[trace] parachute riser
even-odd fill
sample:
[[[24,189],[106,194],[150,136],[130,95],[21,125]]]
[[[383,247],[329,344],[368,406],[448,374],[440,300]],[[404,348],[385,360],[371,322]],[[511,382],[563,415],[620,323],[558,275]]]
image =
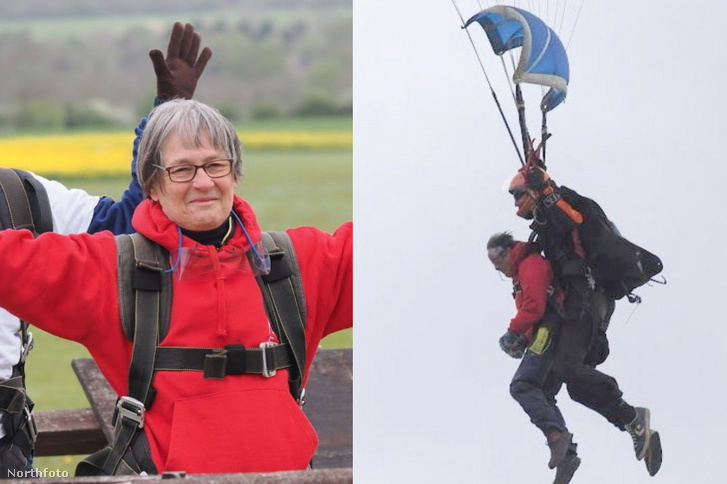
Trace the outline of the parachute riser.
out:
[[[525,105],[520,84],[515,84],[515,102],[518,113],[518,119],[520,127],[522,139],[523,148],[526,160],[530,160],[533,152],[533,147],[527,126],[525,112]],[[524,167],[525,164],[521,158],[521,163]]]
[[[534,139],[530,137],[529,131],[527,125],[525,111],[525,105],[520,85],[516,83],[515,90],[515,101],[518,113],[518,118],[520,126],[525,157],[525,163],[521,158],[521,164],[528,167],[539,166],[546,170],[545,161],[545,153],[546,141],[550,138],[551,134],[547,132],[547,112],[544,108],[542,111],[541,134],[541,140],[537,147],[534,148]]]
[[[541,137],[541,142],[540,144],[542,148],[542,155],[541,162],[544,169],[546,160],[546,142],[551,135],[547,129],[547,110],[542,108]]]

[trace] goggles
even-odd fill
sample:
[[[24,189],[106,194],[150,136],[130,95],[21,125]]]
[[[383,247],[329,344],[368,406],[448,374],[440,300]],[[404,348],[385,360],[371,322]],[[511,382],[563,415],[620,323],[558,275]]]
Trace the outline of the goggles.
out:
[[[251,274],[255,276],[268,274],[271,268],[270,257],[261,240],[253,242],[238,215],[232,212],[234,218],[242,230],[250,248],[244,252],[239,248],[230,246],[224,246],[218,250],[214,247],[195,243],[192,247],[184,247],[182,243],[182,231],[178,226],[179,241],[177,250],[171,254],[171,267],[168,271],[174,273],[179,280],[188,280],[219,269],[223,277],[229,277],[236,272]]]

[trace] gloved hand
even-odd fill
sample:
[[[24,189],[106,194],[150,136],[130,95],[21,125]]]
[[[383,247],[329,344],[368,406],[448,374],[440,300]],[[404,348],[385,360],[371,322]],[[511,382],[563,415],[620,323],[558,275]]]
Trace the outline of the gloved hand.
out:
[[[532,166],[527,168],[525,173],[524,173],[528,187],[536,192],[540,192],[548,186],[547,181],[549,180],[549,176],[547,174],[542,168],[536,166]]]
[[[514,358],[521,359],[529,343],[527,336],[513,332],[509,330],[499,339],[500,347],[505,353]]]
[[[200,35],[194,31],[194,27],[188,23],[183,26],[180,22],[176,22],[173,27],[169,42],[166,60],[160,50],[154,48],[149,53],[157,79],[157,97],[162,100],[168,100],[174,98],[192,99],[199,78],[212,54],[211,48],[205,47],[198,56],[201,39]]]

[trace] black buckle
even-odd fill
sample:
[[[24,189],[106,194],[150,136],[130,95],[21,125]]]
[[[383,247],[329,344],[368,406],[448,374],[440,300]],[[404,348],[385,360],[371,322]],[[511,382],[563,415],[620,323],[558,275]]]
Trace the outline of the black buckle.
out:
[[[246,351],[244,345],[229,345],[225,347],[227,358],[227,362],[226,375],[240,375],[246,373]]]
[[[554,192],[544,197],[543,202],[546,208],[550,208],[551,207],[558,202],[561,198],[561,197],[558,193]]]
[[[158,267],[147,264],[142,261],[139,261],[134,268],[132,275],[132,288],[134,289],[148,291],[160,291],[162,284],[162,269]]]
[[[222,351],[208,354],[205,357],[203,374],[205,379],[220,379],[224,378],[226,369],[227,357],[225,351]]]
[[[265,283],[272,283],[289,277],[293,274],[290,266],[285,258],[285,253],[280,249],[273,251],[268,251],[268,254],[271,260],[271,268],[268,274],[260,275]]]
[[[228,375],[237,375],[244,374],[246,370],[246,351],[244,345],[228,345],[224,350],[206,355],[204,365],[204,379],[221,379]]]

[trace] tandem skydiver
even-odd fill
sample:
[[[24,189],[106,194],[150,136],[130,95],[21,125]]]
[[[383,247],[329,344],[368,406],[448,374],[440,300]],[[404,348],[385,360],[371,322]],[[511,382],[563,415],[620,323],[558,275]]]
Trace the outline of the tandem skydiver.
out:
[[[632,438],[636,459],[645,461],[648,473],[653,477],[661,467],[662,451],[659,433],[650,428],[650,412],[648,408],[632,406],[622,398],[623,394],[614,378],[594,368],[608,357],[608,346],[605,333],[617,299],[626,295],[632,298],[631,289],[646,282],[661,269],[661,262],[654,256],[623,239],[596,203],[567,188],[556,185],[542,166],[529,162],[511,179],[508,189],[513,196],[518,216],[533,221],[530,227],[534,234],[529,239],[542,249],[545,258],[552,266],[555,284],[565,293],[562,312],[555,342],[556,349],[552,369],[556,378],[565,383],[571,398],[600,414],[622,431],[627,431]],[[651,257],[639,262],[639,273],[634,277],[628,263],[620,264],[618,258],[625,258],[629,250],[638,250]],[[606,253],[610,247],[620,249],[621,253],[614,253],[604,269],[595,258],[589,258],[597,249]],[[647,269],[646,274],[642,269],[642,261]]]

